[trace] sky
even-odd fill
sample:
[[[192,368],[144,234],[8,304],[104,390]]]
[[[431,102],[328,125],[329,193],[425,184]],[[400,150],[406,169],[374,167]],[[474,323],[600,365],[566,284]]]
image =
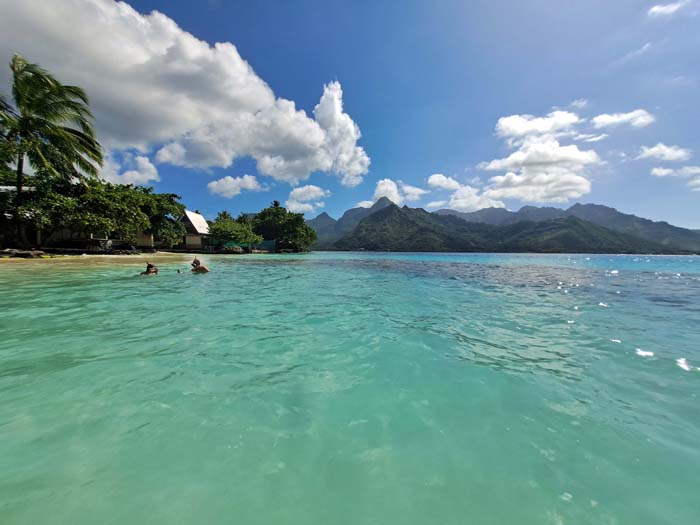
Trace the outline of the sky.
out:
[[[700,229],[700,1],[588,0],[363,1],[320,1],[134,0],[129,3],[110,0],[0,0],[0,62],[8,63],[15,52],[51,71],[61,82],[86,88],[107,159],[101,175],[112,182],[141,184],[181,195],[187,207],[213,219],[218,211],[254,212],[276,200],[310,218],[324,211],[335,217],[354,206],[368,206],[382,195],[410,207],[467,211],[493,206],[516,210],[525,205],[568,207],[575,202],[607,204],[627,213]],[[11,94],[10,71],[0,67],[0,93]]]

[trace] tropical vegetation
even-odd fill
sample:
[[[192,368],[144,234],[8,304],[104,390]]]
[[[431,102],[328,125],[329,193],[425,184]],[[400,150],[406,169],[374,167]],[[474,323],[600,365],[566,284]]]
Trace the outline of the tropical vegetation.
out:
[[[0,132],[3,137],[0,156],[5,172],[14,163],[16,193],[13,202],[13,212],[18,235],[22,240],[21,217],[21,208],[24,203],[23,194],[25,179],[25,161],[29,162],[33,168],[55,177],[73,181],[96,176],[103,162],[102,148],[96,138],[93,123],[93,116],[89,109],[87,93],[80,87],[62,84],[49,73],[37,65],[27,62],[22,56],[15,54],[10,64],[12,75],[12,105],[3,98],[0,102]]]
[[[252,228],[254,232],[267,240],[276,239],[278,250],[298,252],[308,251],[316,240],[317,236],[313,228],[307,225],[302,213],[294,213],[281,206],[278,201],[273,201],[269,207],[262,210],[252,217]]]
[[[250,220],[245,214],[241,214],[237,219],[233,218],[230,213],[226,211],[222,211],[217,216],[215,220],[209,224],[209,233],[212,238],[217,239],[225,243],[232,243],[249,245],[262,243],[263,237],[255,233],[252,228],[252,224]]]

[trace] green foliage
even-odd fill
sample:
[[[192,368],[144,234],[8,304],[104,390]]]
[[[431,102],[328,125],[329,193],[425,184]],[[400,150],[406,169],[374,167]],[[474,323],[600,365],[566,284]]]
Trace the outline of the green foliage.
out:
[[[186,233],[186,229],[183,223],[170,217],[162,217],[162,220],[158,221],[156,226],[152,226],[151,233],[153,233],[155,245],[159,247],[172,248],[177,246],[182,243],[183,238]],[[152,225],[154,221],[152,217]]]
[[[17,244],[27,244],[21,218],[27,213],[23,194],[25,162],[29,162],[37,173],[70,180],[96,176],[103,161],[102,148],[96,139],[86,93],[82,88],[62,84],[49,73],[36,64],[30,63],[16,53],[10,64],[12,75],[12,106],[5,98],[0,98],[0,156],[1,176],[3,181],[8,180],[7,171],[11,168],[15,175],[16,194],[12,200],[16,239]]]
[[[184,214],[185,206],[179,202],[180,196],[175,194],[159,194],[153,193],[153,188],[132,187],[132,190],[138,192],[140,201],[139,208],[147,215],[150,226],[145,231],[153,234],[156,245],[168,248],[173,247],[181,243],[186,231],[185,227],[180,220]]]
[[[102,237],[117,237],[127,240],[134,241],[140,232],[153,233],[157,245],[171,247],[181,242],[185,232],[184,227],[178,220],[184,212],[184,206],[178,202],[179,196],[172,194],[154,194],[152,189],[107,183],[98,179],[91,179],[78,183],[55,179],[38,174],[35,178],[35,191],[27,195],[21,207],[22,216],[29,219],[48,236],[55,231],[66,229],[86,235],[93,234]]]
[[[16,175],[8,169],[0,165],[0,185],[5,186],[14,186],[16,182]]]
[[[102,150],[96,139],[92,123],[93,117],[88,107],[88,99],[84,90],[75,86],[63,85],[45,70],[16,54],[9,65],[13,76],[12,95],[14,107],[4,101],[0,106],[0,124],[4,140],[13,145],[13,156],[17,161],[18,183],[21,183],[23,166],[25,156],[37,171],[41,168],[59,177],[96,176],[103,161]],[[2,148],[6,151],[0,155],[7,155],[7,148]]]
[[[298,252],[307,251],[316,240],[316,232],[305,223],[303,214],[290,212],[277,201],[273,201],[272,205],[255,215],[252,220],[253,231],[261,236],[266,240],[276,240],[278,249]]]
[[[150,225],[148,216],[140,209],[141,200],[139,193],[130,187],[110,184],[97,180],[86,181],[82,184],[60,183],[39,176],[37,182],[35,191],[28,195],[22,206],[23,216],[33,219],[34,223],[48,234],[56,230],[65,229],[86,235],[93,234],[101,237],[118,236],[127,240],[134,240],[139,232],[147,230]]]
[[[242,213],[241,212],[237,218],[236,217],[236,222],[249,225],[250,225],[252,229],[253,220],[253,216],[249,214]]]
[[[240,222],[236,220],[227,212],[223,211],[218,214],[216,219],[210,225],[209,232],[211,237],[224,242],[228,242],[256,244],[262,242],[263,237],[253,232],[252,225],[248,222]]]

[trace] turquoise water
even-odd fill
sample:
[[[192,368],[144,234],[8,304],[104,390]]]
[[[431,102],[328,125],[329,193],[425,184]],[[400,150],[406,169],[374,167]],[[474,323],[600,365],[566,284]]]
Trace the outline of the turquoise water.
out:
[[[161,259],[161,276],[137,278],[141,259],[0,261],[0,522],[4,524],[216,524],[696,524],[700,517],[700,257],[389,254],[335,254],[288,256],[203,257],[214,271],[205,275],[176,274],[186,259]]]

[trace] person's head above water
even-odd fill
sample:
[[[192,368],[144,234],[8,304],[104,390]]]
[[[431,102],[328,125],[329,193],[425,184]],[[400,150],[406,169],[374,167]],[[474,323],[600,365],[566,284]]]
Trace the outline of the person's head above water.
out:
[[[198,258],[195,257],[190,265],[196,268],[197,267],[201,265],[201,263]]]
[[[139,275],[154,275],[159,273],[159,271],[157,267],[153,264],[147,261],[146,264],[146,270]]]

